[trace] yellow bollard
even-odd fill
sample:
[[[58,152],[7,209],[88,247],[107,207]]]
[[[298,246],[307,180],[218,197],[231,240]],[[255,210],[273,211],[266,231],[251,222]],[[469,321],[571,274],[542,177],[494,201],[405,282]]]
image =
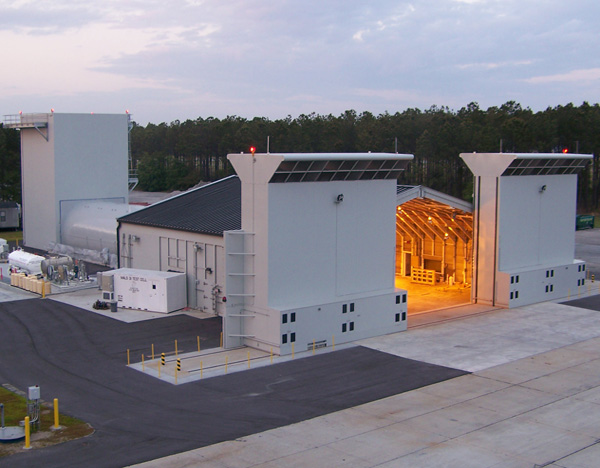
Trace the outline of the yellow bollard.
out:
[[[199,336],[197,336],[197,340],[198,352],[200,352],[200,340]]]
[[[45,296],[45,280],[42,279],[42,297],[44,300]]]
[[[142,359],[142,371],[145,372],[144,354],[141,355]]]
[[[294,359],[295,353],[295,346],[294,348],[295,343],[292,343],[292,359]]]
[[[334,351],[335,349],[335,337],[336,336],[332,335],[332,347]]]
[[[154,360],[154,355],[155,357],[154,350],[154,344],[151,345],[152,356],[152,360]]]
[[[314,356],[315,352],[315,341],[313,338],[313,344],[312,353]]]
[[[175,375],[175,383],[177,386],[178,380],[178,372],[176,368],[174,373]]]
[[[130,351],[131,350],[127,349],[127,364],[129,367],[130,363]]]
[[[25,433],[25,449],[30,449],[30,420],[29,416],[26,416],[24,421]]]
[[[59,429],[59,412],[58,399],[56,398],[54,398],[54,429]]]
[[[203,363],[204,362],[200,361],[200,365],[201,379],[203,378]]]
[[[248,351],[247,355],[247,359],[248,369],[250,369],[250,352]]]
[[[225,365],[225,374],[227,374],[228,368],[228,356],[226,356]]]
[[[270,361],[272,365],[273,362],[273,349],[271,346],[270,353]]]
[[[223,345],[223,332],[221,332],[220,335],[220,346],[222,349]]]
[[[177,340],[175,340],[175,355],[178,356],[178,353]]]
[[[571,294],[571,290],[569,287],[568,292],[568,299],[570,299]]]

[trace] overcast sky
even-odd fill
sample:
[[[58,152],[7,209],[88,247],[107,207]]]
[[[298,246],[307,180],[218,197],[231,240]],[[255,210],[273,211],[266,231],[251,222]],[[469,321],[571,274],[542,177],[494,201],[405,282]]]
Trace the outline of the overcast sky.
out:
[[[535,110],[566,103],[599,102],[600,83],[600,2],[596,0],[362,0],[0,0],[0,115],[35,111],[119,113],[128,109],[139,124],[233,115],[245,117],[263,116],[273,119],[313,112],[338,115],[345,110],[394,113],[412,107],[426,109],[435,104],[457,110],[475,100],[483,109],[513,100]]]

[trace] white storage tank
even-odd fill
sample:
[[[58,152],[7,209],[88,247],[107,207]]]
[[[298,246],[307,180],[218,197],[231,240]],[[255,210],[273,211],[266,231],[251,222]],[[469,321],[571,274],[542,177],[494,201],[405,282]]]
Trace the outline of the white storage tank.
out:
[[[114,279],[114,295],[118,307],[145,310],[162,313],[167,313],[187,307],[186,273],[180,273],[123,268],[102,273],[102,278],[112,275]]]
[[[11,267],[15,267],[19,269],[27,272],[34,275],[41,274],[41,264],[44,259],[44,257],[29,253],[22,250],[15,250],[8,255],[8,262]]]

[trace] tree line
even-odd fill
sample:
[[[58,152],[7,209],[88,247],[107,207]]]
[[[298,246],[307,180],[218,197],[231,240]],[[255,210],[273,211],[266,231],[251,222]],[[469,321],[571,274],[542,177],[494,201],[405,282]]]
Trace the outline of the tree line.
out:
[[[252,145],[260,152],[266,152],[268,143],[270,152],[396,152],[414,154],[415,158],[398,182],[406,184],[421,184],[464,199],[470,199],[472,190],[472,175],[458,155],[462,152],[567,152],[594,153],[594,161],[580,174],[578,192],[579,208],[585,210],[597,210],[600,191],[599,157],[600,153],[600,105],[584,103],[578,107],[571,104],[549,108],[536,112],[511,101],[499,106],[482,110],[477,103],[471,103],[457,111],[444,107],[433,106],[427,110],[409,109],[400,112],[375,115],[369,112],[344,111],[340,116],[311,114],[274,120],[262,117],[247,119],[235,116],[218,119],[212,117],[143,126],[135,125],[131,132],[132,155],[136,165],[141,189],[155,191],[186,189],[201,181],[212,181],[234,172],[226,158],[227,153],[248,152]]]
[[[444,107],[433,106],[427,110],[409,109],[400,112],[375,115],[369,112],[346,111],[338,116],[313,113],[273,120],[264,117],[246,118],[231,116],[221,119],[211,117],[142,126],[134,123],[130,133],[132,160],[139,177],[139,189],[151,191],[184,190],[202,181],[212,181],[234,173],[225,156],[230,153],[248,152],[252,145],[260,152],[344,152],[396,152],[414,154],[414,159],[398,181],[403,184],[420,184],[468,200],[472,194],[472,175],[458,155],[462,152],[559,152],[564,151],[594,154],[593,162],[579,175],[578,204],[581,211],[597,210],[600,194],[600,104],[587,104],[550,107],[537,113],[511,100],[501,106],[481,109],[477,103],[471,103],[457,111]],[[0,126],[0,198],[20,202],[20,141],[18,131]]]

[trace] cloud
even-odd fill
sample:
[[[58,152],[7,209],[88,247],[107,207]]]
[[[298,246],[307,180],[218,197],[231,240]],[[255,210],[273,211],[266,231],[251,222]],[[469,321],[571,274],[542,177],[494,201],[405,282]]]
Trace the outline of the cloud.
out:
[[[531,60],[514,60],[516,61],[492,62],[475,63],[461,64],[457,65],[457,68],[461,70],[492,70],[500,68],[513,67],[530,65],[534,62]]]
[[[591,68],[589,69],[577,69],[566,73],[532,77],[522,81],[532,84],[559,83],[588,83],[600,80],[600,68]]]

